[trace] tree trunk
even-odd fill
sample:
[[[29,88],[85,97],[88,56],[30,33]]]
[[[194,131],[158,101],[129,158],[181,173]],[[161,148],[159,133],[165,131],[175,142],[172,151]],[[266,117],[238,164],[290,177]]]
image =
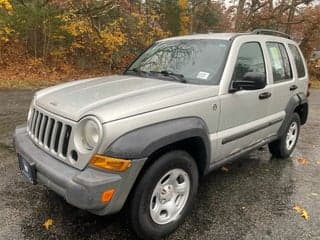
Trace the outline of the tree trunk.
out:
[[[289,11],[288,18],[286,26],[285,32],[290,35],[291,33],[291,22],[292,22],[294,17],[295,9],[296,0],[292,0],[291,6]]]
[[[245,3],[245,0],[239,0],[238,6],[237,7],[237,11],[235,21],[235,30],[237,31],[241,31],[243,27],[242,21],[243,19],[243,15]]]

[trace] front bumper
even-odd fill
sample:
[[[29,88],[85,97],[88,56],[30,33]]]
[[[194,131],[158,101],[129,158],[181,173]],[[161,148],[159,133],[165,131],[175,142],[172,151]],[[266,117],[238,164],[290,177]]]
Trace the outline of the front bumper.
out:
[[[63,197],[69,203],[79,208],[87,210],[98,215],[105,215],[117,212],[122,208],[131,189],[146,159],[139,159],[132,161],[131,167],[126,171],[122,173],[115,173],[87,167],[83,170],[79,170],[68,165],[58,160],[44,152],[32,142],[28,135],[25,126],[16,128],[14,135],[14,141],[17,154],[21,156],[30,163],[35,165],[36,171],[36,178],[37,182],[43,184]],[[108,189],[115,189],[115,193],[111,201],[106,204],[100,202],[101,194]]]

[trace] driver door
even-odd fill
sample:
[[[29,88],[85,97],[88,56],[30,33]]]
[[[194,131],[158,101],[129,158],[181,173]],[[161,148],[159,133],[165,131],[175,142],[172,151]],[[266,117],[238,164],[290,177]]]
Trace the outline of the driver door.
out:
[[[270,85],[266,85],[263,89],[253,90],[239,90],[235,92],[230,92],[221,96],[221,111],[218,134],[218,141],[217,145],[218,151],[217,161],[218,161],[237,153],[246,148],[256,143],[265,137],[268,132],[264,129],[265,124],[268,119],[269,107],[272,100],[272,94]],[[264,56],[260,42],[245,42],[240,46],[233,72],[232,79],[230,79],[230,87],[233,80],[243,80],[246,73],[251,72],[261,73],[266,75],[266,68]]]

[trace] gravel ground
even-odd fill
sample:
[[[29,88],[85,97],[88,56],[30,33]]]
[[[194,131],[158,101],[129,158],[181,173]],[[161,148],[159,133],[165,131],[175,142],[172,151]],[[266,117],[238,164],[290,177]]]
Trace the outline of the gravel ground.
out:
[[[196,205],[192,214],[180,228],[167,239],[307,239],[320,239],[320,106],[320,90],[313,90],[310,99],[310,113],[307,125],[302,128],[299,142],[291,158],[282,160],[272,158],[266,147],[253,152],[249,155],[238,160],[228,166],[229,172],[217,170],[202,180]],[[25,122],[28,107],[33,93],[29,91],[0,91],[0,219],[0,239],[135,239],[135,236],[128,226],[122,213],[113,216],[99,217],[71,206],[53,192],[39,185],[34,186],[29,184],[19,172],[16,158],[12,144],[12,136],[15,126]],[[298,205],[306,209],[310,216],[310,220],[306,220],[293,210],[293,205]],[[53,226],[47,231],[43,226],[44,221],[49,218],[53,219]],[[297,160],[302,157],[307,160],[307,164],[302,164]]]

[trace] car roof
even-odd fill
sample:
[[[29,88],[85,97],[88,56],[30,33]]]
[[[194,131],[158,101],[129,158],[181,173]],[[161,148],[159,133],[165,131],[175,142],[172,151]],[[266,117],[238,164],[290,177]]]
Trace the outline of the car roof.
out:
[[[209,33],[207,34],[196,34],[181,36],[172,37],[160,40],[160,41],[177,40],[184,40],[201,39],[216,39],[229,40],[234,37],[238,33]]]
[[[282,42],[288,42],[293,43],[295,42],[290,39],[278,36],[265,34],[256,34],[249,32],[245,33],[217,33],[197,34],[189,35],[172,37],[163,39],[158,41],[158,42],[162,42],[174,40],[186,40],[207,39],[214,39],[227,40],[231,40],[237,37],[246,36],[246,37],[251,36],[255,39],[257,40],[266,39],[270,41],[271,40]]]

